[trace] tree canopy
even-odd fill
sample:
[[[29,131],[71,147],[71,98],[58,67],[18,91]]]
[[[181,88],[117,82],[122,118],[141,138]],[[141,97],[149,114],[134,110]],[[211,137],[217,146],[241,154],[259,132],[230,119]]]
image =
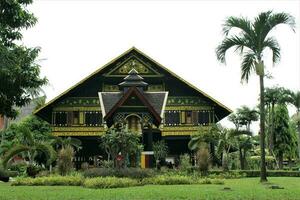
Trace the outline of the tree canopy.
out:
[[[5,0],[0,2],[0,114],[12,118],[16,117],[17,113],[15,106],[20,107],[30,102],[30,96],[29,92],[31,92],[48,82],[46,78],[40,78],[40,65],[36,62],[40,49],[39,47],[31,48],[19,44],[22,37],[22,30],[27,29],[35,25],[37,18],[30,12],[25,7],[32,3],[32,0]]]

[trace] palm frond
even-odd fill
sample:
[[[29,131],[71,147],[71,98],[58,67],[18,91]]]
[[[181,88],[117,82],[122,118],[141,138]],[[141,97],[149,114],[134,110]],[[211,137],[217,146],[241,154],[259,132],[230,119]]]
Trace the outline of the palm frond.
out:
[[[6,167],[8,163],[12,158],[20,153],[27,151],[28,151],[32,148],[31,147],[24,145],[18,145],[14,147],[8,151],[6,153],[3,157],[2,161],[2,165],[6,168]]]
[[[188,148],[191,150],[196,150],[199,146],[200,141],[200,137],[192,137],[188,144]]]
[[[24,125],[21,124],[19,127],[20,132],[22,135],[23,141],[20,142],[24,143],[25,142],[26,144],[30,146],[34,145],[34,141],[32,133],[28,127]]]
[[[272,37],[268,38],[263,42],[262,48],[266,48],[266,47],[271,49],[272,53],[272,62],[275,63],[279,62],[280,58],[280,47],[276,39]]]
[[[255,68],[256,56],[253,52],[252,52],[249,51],[244,54],[243,59],[241,66],[241,71],[242,73],[241,80],[245,80],[247,83],[249,79],[249,77],[251,73]]]
[[[35,147],[36,151],[42,152],[45,157],[47,161],[47,164],[50,164],[50,162],[52,159],[53,154],[52,151],[53,153],[53,148],[50,144],[46,143],[37,143]]]
[[[257,35],[258,40],[257,40],[259,44],[262,44],[265,39],[270,31],[276,26],[280,24],[285,24],[289,26],[294,32],[295,30],[295,21],[294,17],[289,14],[284,12],[276,13],[273,14],[272,11],[269,11],[260,13],[257,19],[256,17],[253,25],[254,27],[254,29]]]
[[[234,17],[230,16],[232,17],[228,17],[223,25],[223,34],[227,36],[230,31],[232,28],[236,28],[240,29],[243,33],[244,34],[250,37],[254,36],[255,34],[252,28],[251,23],[248,19],[244,18]]]
[[[251,46],[249,42],[245,37],[231,36],[232,37],[225,38],[222,42],[217,48],[216,51],[217,58],[220,62],[225,63],[226,63],[226,59],[225,58],[227,50],[233,47],[236,47],[236,50],[240,50],[245,48],[246,47],[250,49],[251,49]]]

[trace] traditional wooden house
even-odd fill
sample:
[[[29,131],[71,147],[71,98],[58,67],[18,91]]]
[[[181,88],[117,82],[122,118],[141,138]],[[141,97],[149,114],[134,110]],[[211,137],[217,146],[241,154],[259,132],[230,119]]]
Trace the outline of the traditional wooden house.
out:
[[[200,126],[209,126],[227,116],[232,111],[222,104],[169,70],[140,51],[133,47],[121,55],[52,100],[34,113],[52,125],[53,136],[68,136],[75,137],[81,140],[83,144],[82,150],[77,153],[77,161],[83,162],[100,155],[105,156],[103,151],[99,148],[100,137],[109,128],[120,122],[125,123],[127,128],[142,135],[142,142],[144,146],[144,150],[141,163],[142,167],[151,166],[152,144],[156,141],[164,139],[168,146],[170,158],[184,153],[189,152],[187,145],[191,135],[197,132]]]

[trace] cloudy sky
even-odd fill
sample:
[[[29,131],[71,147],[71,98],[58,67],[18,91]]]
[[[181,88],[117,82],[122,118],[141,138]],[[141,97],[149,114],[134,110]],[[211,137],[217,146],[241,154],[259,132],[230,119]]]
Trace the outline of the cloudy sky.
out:
[[[40,19],[36,26],[24,32],[24,44],[31,47],[38,46],[42,48],[40,59],[42,75],[48,77],[50,84],[45,90],[49,101],[97,69],[128,49],[134,46],[224,104],[234,110],[242,105],[253,107],[257,104],[259,91],[258,79],[254,73],[247,85],[240,82],[240,57],[232,52],[227,53],[227,65],[222,65],[216,60],[215,51],[216,46],[221,42],[223,37],[221,31],[224,20],[229,16],[242,16],[253,19],[258,13],[269,10],[276,12],[287,12],[295,16],[297,25],[296,33],[292,32],[287,26],[279,26],[270,34],[276,36],[281,46],[282,57],[280,63],[273,67],[268,51],[264,59],[268,70],[274,77],[265,81],[267,86],[279,85],[295,90],[300,90],[300,61],[299,57],[300,37],[299,23],[300,11],[300,1],[257,1],[172,1],[168,0],[162,1],[77,1],[53,1],[39,0],[28,8]],[[223,124],[229,124],[224,119]]]

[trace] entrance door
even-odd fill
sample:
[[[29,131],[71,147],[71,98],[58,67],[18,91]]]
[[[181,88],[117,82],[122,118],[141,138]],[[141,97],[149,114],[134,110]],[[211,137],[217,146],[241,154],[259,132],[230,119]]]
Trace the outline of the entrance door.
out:
[[[142,132],[141,123],[140,117],[136,115],[131,115],[126,118],[127,122],[128,130],[135,132],[140,133]]]

